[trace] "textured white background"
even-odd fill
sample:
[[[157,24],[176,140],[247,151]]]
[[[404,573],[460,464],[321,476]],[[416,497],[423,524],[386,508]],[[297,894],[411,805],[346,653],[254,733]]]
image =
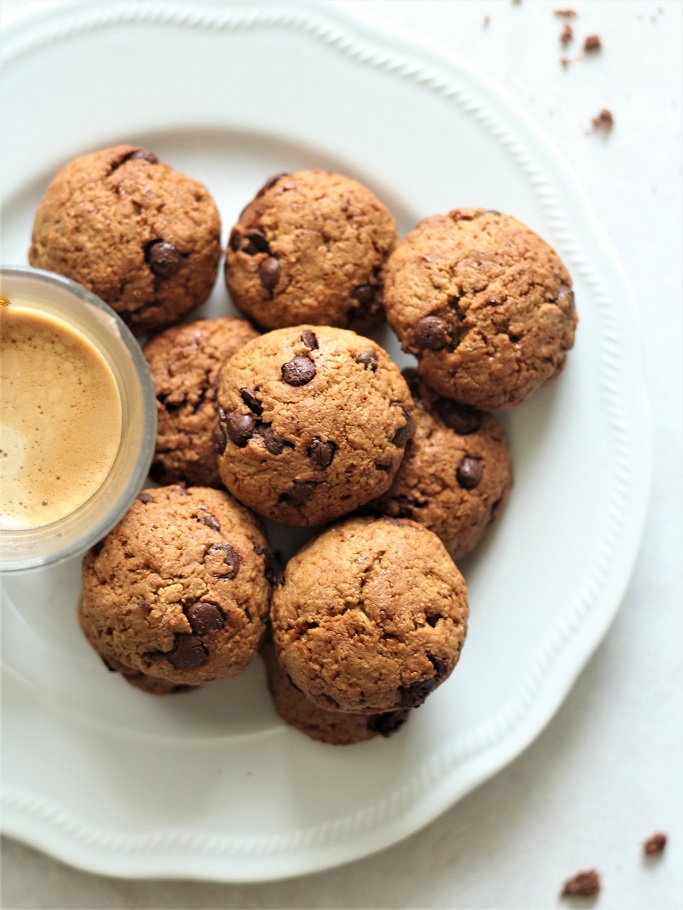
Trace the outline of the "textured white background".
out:
[[[575,169],[629,274],[639,302],[647,383],[652,406],[655,456],[650,507],[640,554],[618,618],[554,720],[521,757],[422,831],[393,848],[343,868],[281,883],[241,886],[185,882],[127,881],[92,876],[69,868],[11,840],[2,841],[2,908],[389,908],[550,908],[571,905],[557,898],[563,880],[581,868],[597,867],[604,884],[598,901],[572,905],[631,910],[679,910],[683,905],[683,498],[681,494],[682,414],[682,112],[683,4],[678,0],[521,0],[354,0],[346,5],[416,30],[464,56],[505,86],[542,126]],[[644,861],[641,841],[657,829],[669,833],[669,846],[661,859]],[[563,21],[552,14],[559,7],[575,8],[574,42],[563,52],[558,40]],[[591,119],[603,106],[612,109],[617,124],[608,137],[590,131]],[[582,40],[588,34],[600,34],[605,49],[591,58],[581,55]],[[18,14],[33,3],[1,0],[3,18]],[[564,54],[573,61],[565,70],[558,61]]]

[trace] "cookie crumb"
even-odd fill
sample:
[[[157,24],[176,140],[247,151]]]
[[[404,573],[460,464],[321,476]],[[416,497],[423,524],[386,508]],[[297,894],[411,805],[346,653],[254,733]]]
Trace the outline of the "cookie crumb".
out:
[[[573,877],[565,882],[561,893],[561,897],[593,897],[597,896],[600,890],[600,880],[598,872],[594,869],[578,873]]]
[[[666,846],[667,840],[666,834],[662,833],[656,833],[646,840],[643,844],[643,850],[645,855],[649,856],[653,856],[662,854]]]
[[[572,9],[559,9],[554,11],[554,15],[558,17],[571,18],[576,17],[577,15],[576,11]]]
[[[559,61],[563,68],[567,68],[570,64],[571,63],[571,59],[567,57],[561,57]]]
[[[490,17],[489,15],[485,15],[483,19],[483,26],[485,29],[489,27],[490,21]]]
[[[573,31],[569,23],[565,23],[559,39],[561,44],[565,47],[573,40]]]
[[[597,35],[591,35],[586,37],[584,43],[583,48],[586,53],[590,53],[597,52],[602,50],[602,45],[600,37]]]
[[[613,128],[614,122],[614,117],[610,110],[606,109],[602,109],[599,114],[592,118],[592,123],[594,128],[608,132]]]

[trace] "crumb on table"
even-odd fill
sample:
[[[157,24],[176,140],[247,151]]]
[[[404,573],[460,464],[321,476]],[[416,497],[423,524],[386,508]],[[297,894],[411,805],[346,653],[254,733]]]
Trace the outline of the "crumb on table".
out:
[[[666,834],[662,833],[656,833],[646,840],[643,844],[643,850],[646,855],[651,856],[662,854],[666,846],[667,840]]]
[[[613,128],[614,122],[614,117],[610,110],[604,108],[596,116],[592,118],[592,123],[594,128],[608,132]]]
[[[577,873],[574,877],[565,882],[562,890],[561,897],[594,897],[600,892],[600,880],[598,872],[594,869]]]
[[[573,39],[573,31],[569,23],[565,23],[559,39],[562,45],[566,47]]]
[[[554,15],[558,17],[570,18],[578,16],[577,15],[576,11],[572,9],[558,9],[554,11]]]
[[[583,48],[585,52],[590,53],[596,52],[602,50],[602,43],[600,37],[597,35],[591,35],[586,37],[584,43]]]

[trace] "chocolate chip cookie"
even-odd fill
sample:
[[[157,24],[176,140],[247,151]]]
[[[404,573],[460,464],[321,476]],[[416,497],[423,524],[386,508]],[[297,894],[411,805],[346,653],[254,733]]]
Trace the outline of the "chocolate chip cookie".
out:
[[[246,344],[222,369],[218,395],[219,422],[215,436],[221,480],[232,494],[248,507],[287,526],[310,526],[325,523],[381,495],[391,484],[413,430],[413,404],[407,384],[384,350],[373,342],[348,330],[319,326],[300,326],[272,331]]]
[[[247,320],[223,318],[202,320],[170,327],[154,337],[144,345],[143,350],[149,366],[156,393],[158,418],[156,446],[152,466],[152,476],[155,481],[165,485],[182,481],[190,485],[221,487],[217,461],[212,438],[216,423],[216,388],[220,367],[247,342],[259,335]]]
[[[415,434],[408,444],[405,456],[390,488],[380,499],[370,503],[370,509],[396,517],[413,519],[436,533],[456,561],[470,552],[480,541],[489,525],[499,514],[507,500],[512,483],[512,466],[506,431],[493,416],[439,395],[417,376],[416,369],[403,370],[415,402]]]
[[[80,156],[63,167],[52,180],[36,211],[29,257],[30,265],[62,274],[84,285],[117,311],[136,334],[156,330],[178,321],[182,316],[205,302],[215,282],[221,253],[219,213],[211,196],[205,186],[159,161],[153,152],[135,145],[120,145]]]
[[[295,686],[323,709],[370,715],[420,706],[434,689],[448,677],[458,661],[465,638],[468,615],[467,593],[463,579],[438,537],[423,526],[407,519],[352,517],[335,524],[307,543],[287,564],[284,580],[272,593],[271,622],[277,658]]]
[[[260,652],[266,667],[268,686],[277,712],[286,723],[315,740],[336,745],[347,745],[371,739],[377,736],[389,737],[399,730],[407,720],[410,712],[407,708],[381,714],[369,715],[327,710],[312,702],[298,690],[279,663],[271,639],[267,636]]]
[[[79,607],[80,622],[89,641],[111,666],[122,666],[170,684],[200,685],[234,676],[243,669],[257,653],[265,627],[270,591],[267,575],[270,556],[268,542],[256,518],[225,492],[207,488],[162,487],[143,491],[118,526],[83,559],[82,592]]]
[[[350,328],[362,332],[369,330],[385,319],[382,304],[383,267],[398,238],[394,217],[369,189],[349,177],[317,169],[278,175],[269,180],[246,207],[232,230],[225,259],[225,277],[228,289],[236,306],[263,328],[272,329],[305,323]]]
[[[398,335],[404,350],[417,356],[420,376],[442,395],[487,411],[512,407],[535,393],[563,369],[567,352],[573,345],[577,318],[570,275],[555,251],[533,231],[509,215],[477,209],[458,209],[424,219],[407,235],[390,257],[385,272],[385,303],[388,320]]]

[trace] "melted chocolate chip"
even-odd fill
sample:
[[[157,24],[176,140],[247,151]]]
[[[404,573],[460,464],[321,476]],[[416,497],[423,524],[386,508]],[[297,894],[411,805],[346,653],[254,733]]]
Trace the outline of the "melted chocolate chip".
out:
[[[446,347],[448,340],[449,327],[447,322],[441,317],[432,315],[421,318],[414,327],[413,333],[415,344],[422,349],[427,349],[433,351],[439,351]]]
[[[301,340],[305,346],[311,350],[318,349],[318,340],[316,334],[312,331],[306,328],[301,335]]]
[[[175,641],[173,650],[167,653],[166,656],[170,663],[178,669],[195,669],[208,661],[208,652],[199,638],[194,635],[183,633],[175,635]]]
[[[368,283],[362,284],[353,289],[351,295],[362,307],[369,306],[374,303],[375,299],[376,288]]]
[[[296,507],[299,507],[307,503],[314,495],[318,483],[311,481],[296,481],[290,491],[280,496],[280,501]]]
[[[483,419],[483,414],[474,408],[445,398],[439,398],[435,406],[436,411],[446,425],[460,435],[467,435],[480,429]]]
[[[406,444],[412,437],[414,433],[414,422],[412,416],[406,406],[397,402],[392,402],[392,406],[398,405],[402,410],[406,419],[406,423],[395,432],[392,440],[393,444],[400,447]]]
[[[265,192],[271,188],[283,177],[288,176],[288,172],[282,172],[273,176],[266,181],[256,194],[255,198],[261,197]]]
[[[292,386],[303,386],[312,380],[316,374],[316,367],[314,362],[307,356],[297,356],[282,366],[281,373],[283,381]]]
[[[319,465],[323,467],[327,467],[332,463],[337,447],[335,443],[331,441],[323,441],[318,437],[314,437],[307,451],[308,456]]]
[[[203,514],[198,516],[198,520],[203,524],[215,531],[220,532],[220,525],[216,517],[210,514]]]
[[[219,422],[215,427],[212,433],[212,442],[214,450],[218,455],[222,455],[224,453],[227,443],[227,437],[223,427]]]
[[[357,363],[361,364],[366,369],[376,372],[378,365],[378,361],[377,352],[369,350],[360,354],[356,359]]]
[[[194,634],[200,637],[202,637],[210,632],[223,628],[225,621],[222,613],[217,605],[211,602],[199,601],[187,606],[184,611]]]
[[[483,476],[483,466],[480,460],[466,455],[461,462],[456,472],[456,477],[459,485],[465,489],[475,489],[479,484]]]
[[[270,247],[267,239],[263,233],[256,229],[246,231],[243,235],[240,242],[242,251],[248,255],[254,255],[261,252],[270,254]]]
[[[141,159],[153,164],[158,163],[159,159],[154,153],[144,148],[140,148],[127,156],[125,160],[132,160]]]
[[[392,735],[400,729],[408,719],[409,713],[407,708],[398,710],[369,716],[367,722],[367,728],[372,732],[378,733],[384,737],[388,737]]]
[[[280,279],[280,265],[278,260],[275,256],[270,256],[261,262],[258,272],[261,285],[269,294],[272,294]]]
[[[156,502],[153,496],[149,493],[143,490],[137,497],[139,501],[146,504],[148,503],[152,503]]]
[[[257,427],[256,432],[263,440],[266,450],[273,455],[280,455],[284,448],[285,442],[277,436],[270,425],[262,424]]]
[[[226,427],[227,433],[232,442],[240,448],[244,448],[253,435],[255,428],[255,420],[249,415],[244,415],[232,413],[227,418]]]
[[[435,656],[430,654],[428,658],[434,667],[435,671],[435,680],[438,682],[444,679],[448,674],[448,664],[443,660]]]
[[[149,245],[146,250],[145,257],[147,263],[150,269],[157,277],[164,278],[169,278],[176,274],[180,265],[182,257],[178,249],[172,243],[159,240]]]
[[[259,416],[262,414],[263,408],[262,404],[256,396],[254,389],[244,388],[240,390],[240,395],[243,401],[250,409],[254,413]]]
[[[204,557],[215,565],[212,573],[215,577],[233,579],[237,574],[241,564],[241,558],[239,553],[233,546],[226,542],[211,545],[207,550]]]
[[[423,704],[429,694],[432,692],[436,685],[436,676],[425,680],[415,682],[407,686],[401,686],[399,690],[401,707],[405,708],[413,708],[418,707]]]

